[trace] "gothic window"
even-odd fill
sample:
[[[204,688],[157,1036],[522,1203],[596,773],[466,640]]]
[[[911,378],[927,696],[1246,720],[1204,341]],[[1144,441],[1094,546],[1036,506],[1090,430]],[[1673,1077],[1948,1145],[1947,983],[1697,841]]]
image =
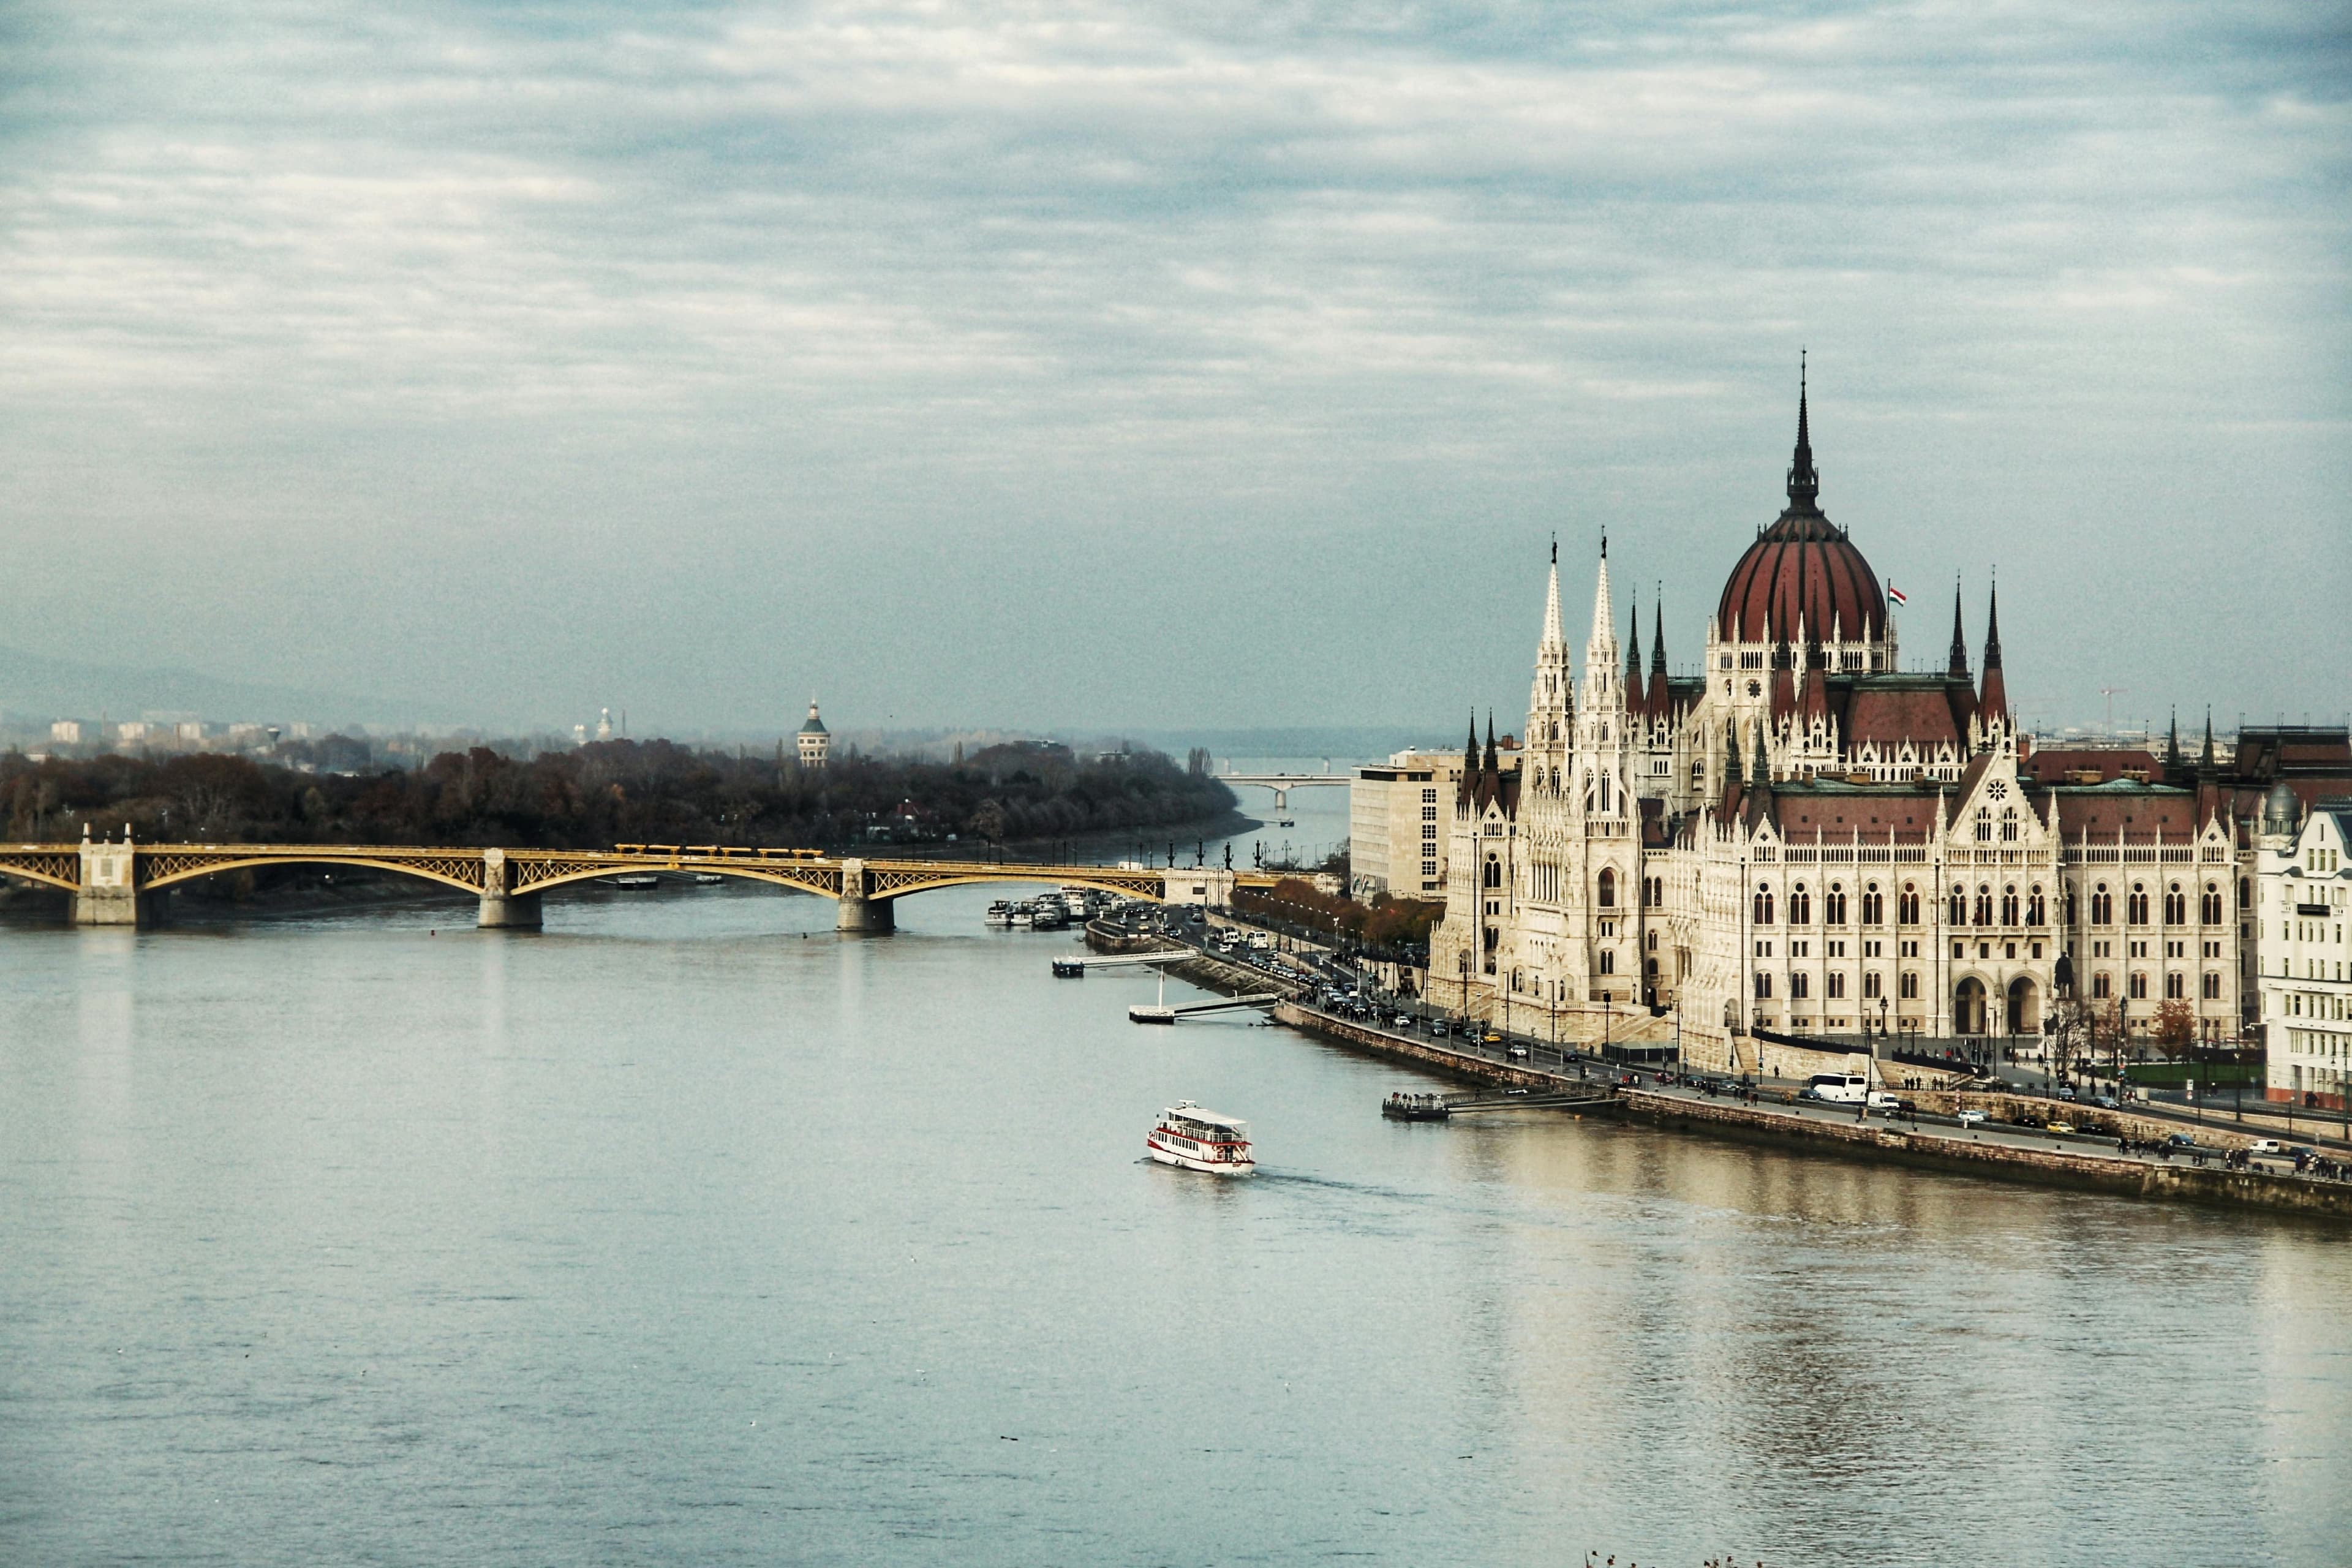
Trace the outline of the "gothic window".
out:
[[[2129,896],[2127,911],[2129,923],[2137,926],[2148,924],[2149,902],[2144,883],[2134,883]]]
[[[1878,972],[1869,972],[1863,976],[1863,995],[1865,1000],[1880,999],[1883,995],[1883,977]]]
[[[2098,883],[2095,889],[2092,900],[2092,924],[2105,926],[2113,925],[2113,898],[2105,883]]]
[[[2042,889],[2037,885],[2031,888],[2026,912],[2026,925],[2037,927],[2045,923],[2045,902]]]
[[[1979,885],[1975,902],[1975,923],[1981,927],[1991,925],[1993,913],[1991,891],[1989,885]]]
[[[1905,973],[1900,976],[1899,994],[1903,1000],[1916,1000],[1919,995],[1919,975],[1916,973]]]
[[[2167,973],[2165,979],[2165,993],[2167,1000],[2180,1000],[2185,998],[2185,976],[2180,973],[2176,971]]]
[[[1755,995],[1758,1000],[1769,1000],[1772,994],[1771,977],[1769,973],[1759,973],[1754,976],[1754,988]]]
[[[1604,909],[1614,909],[1616,901],[1616,879],[1612,869],[1604,868],[1600,874],[1598,881],[1597,902],[1599,907]]]
[[[1845,973],[1833,972],[1826,975],[1826,995],[1832,999],[1843,999],[1845,995]]]
[[[2147,975],[2144,972],[2134,972],[2129,975],[2128,993],[2131,999],[2137,1000],[2147,999]]]
[[[1767,926],[1774,923],[1774,898],[1768,886],[1759,884],[1753,900],[1753,923],[1759,926]]]
[[[1824,923],[1833,926],[1846,925],[1847,900],[1842,884],[1833,884],[1824,896]]]
[[[1599,973],[1606,975],[1614,973],[1614,949],[1602,949],[1600,954]]]
[[[2017,810],[2013,805],[2003,808],[2000,831],[2001,842],[2013,843],[2017,841],[2019,833]]]
[[[2220,924],[2221,918],[2221,902],[2218,886],[2208,882],[2200,900],[2200,922],[2208,925]]]
[[[2219,973],[2208,973],[2202,976],[2202,995],[2204,1000],[2219,1000],[2221,994],[2220,986],[2221,977]]]
[[[2000,906],[2000,924],[2006,927],[2014,927],[2020,923],[2020,901],[2017,889],[2014,885],[2008,885],[2004,888]]]
[[[1801,971],[1790,974],[1790,995],[1791,999],[1804,999],[1810,995],[1810,975]]]
[[[1921,923],[1920,896],[1913,884],[1905,884],[1898,899],[1898,921],[1902,925],[1916,925]]]
[[[2064,918],[2066,925],[2073,926],[2078,922],[2079,906],[2077,890],[2074,886],[2068,886],[2064,890]]]
[[[1991,818],[1989,807],[1980,806],[1976,816],[1974,829],[1975,839],[1979,842],[1990,842],[1992,835]]]
[[[2252,907],[2252,886],[2250,879],[2241,878],[2238,882],[2238,908],[2242,910]]]
[[[1956,927],[1967,924],[1967,897],[1965,889],[1956,886],[1949,895],[1949,924]]]
[[[1862,899],[1862,921],[1864,925],[1876,926],[1884,923],[1884,900],[1877,883],[1867,884]]]
[[[1790,921],[1793,925],[1809,924],[1811,913],[1811,900],[1805,885],[1800,882],[1792,890],[1789,902]]]
[[[1751,679],[1747,682],[1747,694],[1751,700],[1760,695],[1760,685],[1757,680]]]
[[[2094,999],[2108,999],[2112,994],[2111,977],[2108,973],[2102,972],[2094,976],[2092,993]]]
[[[2186,898],[2179,882],[2171,883],[2163,901],[2164,923],[2168,926],[2185,925],[2187,921],[2186,913]]]
[[[1483,886],[1488,889],[1499,889],[1501,885],[1501,869],[1498,859],[1492,855],[1486,859]]]

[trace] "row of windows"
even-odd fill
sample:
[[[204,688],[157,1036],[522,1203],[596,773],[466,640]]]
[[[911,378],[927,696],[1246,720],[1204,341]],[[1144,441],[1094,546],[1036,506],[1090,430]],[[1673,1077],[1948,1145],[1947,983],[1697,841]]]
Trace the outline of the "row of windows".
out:
[[[2187,975],[2175,970],[2163,975],[2164,996],[2168,1000],[2187,999]],[[2134,972],[2126,978],[2128,997],[2144,1000],[2149,996],[2150,976],[2145,972]],[[1811,975],[1799,970],[1787,976],[1790,999],[1810,998]],[[1846,997],[1847,975],[1833,971],[1823,977],[1827,998],[1835,1000]],[[1862,977],[1862,996],[1865,1001],[1882,997],[1883,976],[1875,972],[1865,972]],[[1907,971],[1898,977],[1899,998],[1912,1001],[1919,995],[1919,974]],[[1774,975],[1759,971],[1753,975],[1755,998],[1767,1001],[1774,995]],[[2095,999],[2110,999],[2113,995],[2113,976],[2102,972],[2093,977],[2092,994]],[[2220,974],[2208,973],[2201,977],[2201,995],[2204,1000],[2219,1000],[2221,994]]]
[[[1972,896],[1967,887],[1953,887],[1949,896],[1948,923],[1954,926],[2040,926],[2046,923],[2046,906],[2042,887],[2032,884],[2021,897],[2016,884],[2005,884],[1997,898],[1990,884],[1979,884]],[[2188,895],[2177,881],[2160,896],[2164,925],[2187,925]],[[1832,884],[1822,898],[1822,923],[1846,925],[1849,904],[1842,884]],[[2150,924],[2151,898],[2145,884],[2134,883],[2125,903],[2128,924]],[[1759,883],[1752,901],[1751,919],[1756,925],[1775,924],[1776,895],[1769,883]],[[1805,883],[1797,883],[1788,895],[1788,923],[1811,924],[1811,897]],[[2115,899],[2105,883],[2098,883],[2091,897],[2091,924],[2114,925]],[[2208,883],[2200,900],[2200,923],[2213,925],[2222,923],[2222,895],[2217,883]],[[1862,924],[1884,924],[1884,900],[1875,882],[1868,884],[1860,900]],[[1921,901],[1915,884],[1906,884],[1897,900],[1897,924],[1919,924]],[[2079,912],[2074,892],[2066,890],[2065,922],[2074,924]]]

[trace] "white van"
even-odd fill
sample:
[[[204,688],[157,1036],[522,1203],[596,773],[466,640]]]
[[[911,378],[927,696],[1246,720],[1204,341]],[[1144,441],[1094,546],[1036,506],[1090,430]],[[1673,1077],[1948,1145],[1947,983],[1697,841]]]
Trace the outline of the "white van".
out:
[[[1830,1103],[1859,1104],[1864,1101],[1866,1091],[1866,1078],[1862,1075],[1816,1074],[1811,1078],[1806,1093],[1811,1099]]]

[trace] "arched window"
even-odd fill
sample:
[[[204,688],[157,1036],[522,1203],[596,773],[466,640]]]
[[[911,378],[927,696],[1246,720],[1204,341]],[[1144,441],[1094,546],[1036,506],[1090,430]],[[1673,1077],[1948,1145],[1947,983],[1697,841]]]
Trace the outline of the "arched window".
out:
[[[1789,905],[1790,924],[1802,925],[1810,922],[1811,900],[1805,883],[1799,883],[1792,889]]]
[[[1767,885],[1759,884],[1753,900],[1753,923],[1759,926],[1767,926],[1774,923],[1774,900],[1772,892]]]
[[[2138,926],[2148,924],[2149,904],[2145,884],[2134,882],[2127,901],[2128,924]]]
[[[1790,987],[1790,999],[1804,999],[1810,995],[1810,977],[1806,973],[1801,971],[1791,973]]]
[[[2003,843],[2013,843],[2017,841],[2019,833],[2018,816],[2016,808],[2012,805],[2004,808],[2001,816],[2000,837]]]
[[[2005,927],[2014,927],[2020,923],[2021,911],[2019,895],[2015,884],[2005,885],[2000,902],[2000,924]]]
[[[2147,994],[2147,978],[2145,972],[2134,972],[2129,975],[2128,993],[2131,999],[2137,1000],[2145,999]]]
[[[1833,883],[1824,897],[1824,923],[1833,926],[1844,926],[1847,922],[1847,899],[1842,884]]]
[[[1754,990],[1757,1000],[1768,1000],[1772,996],[1771,974],[1759,972],[1754,977]]]
[[[1993,909],[1991,890],[1989,885],[1979,885],[1975,902],[1975,923],[1981,928],[1993,924]]]
[[[1978,842],[1990,842],[1992,836],[1991,815],[1989,807],[1980,806],[1975,816],[1974,836]]]
[[[1904,925],[1916,925],[1921,923],[1920,898],[1915,885],[1906,883],[1898,898],[1898,921]]]
[[[1862,900],[1862,920],[1864,924],[1874,926],[1884,924],[1884,901],[1878,885],[1874,882],[1866,885]]]
[[[2200,922],[2211,926],[2221,921],[2221,898],[2217,884],[2208,882],[2206,886],[2200,902]]]
[[[2185,894],[2180,884],[2175,881],[2169,885],[2163,901],[2164,923],[2168,926],[2179,926],[2187,924]]]
[[[1967,898],[1965,889],[1956,886],[1951,891],[1949,898],[1949,924],[1956,927],[1965,925],[1967,921]]]
[[[1490,855],[1486,860],[1484,874],[1484,887],[1487,889],[1499,889],[1501,885],[1501,869],[1498,859]]]
[[[2045,906],[2043,891],[2038,884],[2030,889],[2025,923],[2029,926],[2037,927],[2045,924]]]
[[[2114,924],[2113,909],[2113,900],[2106,884],[2103,882],[2096,885],[2093,893],[2091,921],[2094,925],[2105,926]]]
[[[1603,868],[1600,873],[1597,885],[1597,905],[1603,909],[1614,909],[1616,901],[1616,879],[1612,869]]]
[[[2242,910],[2252,907],[2252,889],[2251,879],[2242,877],[2238,881],[2238,908]]]

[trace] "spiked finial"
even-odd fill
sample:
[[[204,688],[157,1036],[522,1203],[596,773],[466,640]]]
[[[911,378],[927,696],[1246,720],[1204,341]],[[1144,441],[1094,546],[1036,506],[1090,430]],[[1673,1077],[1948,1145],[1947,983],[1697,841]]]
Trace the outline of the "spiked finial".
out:
[[[1792,462],[1788,474],[1787,489],[1791,510],[1805,512],[1816,511],[1819,483],[1810,443],[1806,378],[1807,374],[1804,351],[1801,350],[1801,387],[1799,425]]]
[[[2210,704],[2206,709],[2203,743],[2200,767],[2210,770],[2215,765],[2215,753]]]
[[[1663,636],[1662,583],[1657,595],[1654,600],[1654,630],[1650,667],[1651,675],[1661,678],[1667,671]]]
[[[1486,773],[1499,775],[1499,763],[1491,708],[1487,716],[1486,750],[1484,766]]]
[[[1743,784],[1741,746],[1735,721],[1727,721],[1726,742],[1727,755],[1726,773],[1726,798],[1739,792]]]
[[[1964,629],[1960,580],[1956,574],[1954,625],[1947,674],[1964,679],[1968,673],[1968,661]]]
[[[1984,659],[1987,671],[2001,668],[2001,655],[1998,627],[1998,590],[1996,579],[1991,588],[1989,608],[1988,634]]]
[[[1769,785],[1771,778],[1770,765],[1766,742],[1765,726],[1759,723],[1755,733],[1755,755],[1751,769],[1757,783],[1759,786]]]
[[[2177,705],[2170,711],[2168,742],[2165,760],[2168,767],[2179,767],[2183,760],[2179,746],[2178,728]]]

